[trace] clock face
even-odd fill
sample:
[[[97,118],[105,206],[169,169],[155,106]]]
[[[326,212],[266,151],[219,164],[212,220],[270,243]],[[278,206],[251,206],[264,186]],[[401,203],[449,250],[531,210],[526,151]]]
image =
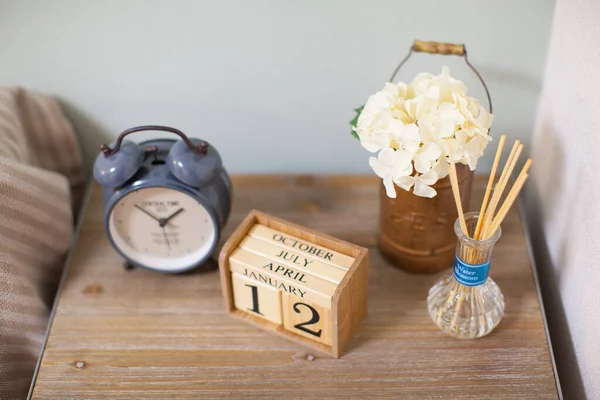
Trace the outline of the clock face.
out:
[[[172,189],[160,187],[152,187],[136,190],[127,194],[116,202],[109,215],[109,234],[114,244],[126,258],[139,265],[163,271],[179,271],[193,267],[206,258],[213,249],[217,237],[215,222],[203,204],[185,193]]]

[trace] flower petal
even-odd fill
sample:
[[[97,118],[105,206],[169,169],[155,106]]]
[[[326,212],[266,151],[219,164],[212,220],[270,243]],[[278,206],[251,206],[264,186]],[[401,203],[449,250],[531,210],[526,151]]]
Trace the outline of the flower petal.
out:
[[[434,99],[427,98],[421,97],[423,98],[419,98],[417,103],[416,118],[420,122],[424,120],[428,120],[432,115],[437,108],[437,101]],[[417,99],[414,100],[417,101]]]
[[[435,170],[432,169],[426,173],[419,176],[418,181],[422,183],[427,185],[431,185],[435,184],[438,180],[438,176]]]
[[[394,178],[394,181],[398,186],[407,191],[409,191],[413,185],[415,181],[414,177],[410,176],[401,176],[403,177]]]
[[[401,136],[403,131],[404,131],[404,123],[400,120],[395,118],[391,118],[388,122],[385,130],[395,139]]]
[[[468,165],[471,171],[474,171],[476,168],[477,163],[478,159],[477,157],[469,156],[468,157]]]
[[[367,135],[363,134],[359,132],[359,139],[361,146],[367,150],[372,153],[379,151],[382,147],[373,141],[373,138]]]
[[[440,88],[439,101],[443,101],[452,102],[453,98],[452,94],[455,93],[463,94],[467,92],[464,83],[451,77],[449,68],[447,66],[443,66],[441,74],[433,78],[434,84]]]
[[[398,96],[398,86],[395,84],[390,82],[386,82],[382,91],[388,94],[393,98],[399,97]]]
[[[386,148],[382,149],[378,156],[378,160],[387,167],[391,171],[392,168],[394,164],[394,159],[395,153],[394,149],[387,147],[389,148]]]
[[[483,108],[480,108],[478,117],[477,117],[475,121],[477,125],[478,126],[483,129],[487,132],[489,129],[493,121],[493,115]]]
[[[462,125],[466,119],[462,112],[461,114],[460,109],[456,107],[453,103],[442,103],[438,109],[439,119],[445,121],[451,121],[458,125]]]
[[[403,104],[405,110],[407,115],[413,120],[415,120],[417,115],[418,101],[417,99],[412,99],[408,100],[405,100]]]
[[[391,171],[389,167],[380,162],[377,158],[373,157],[369,157],[369,164],[375,173],[375,174],[381,178],[383,178],[388,175],[390,175]]]
[[[421,141],[419,133],[419,127],[415,124],[404,125],[404,127],[400,134],[394,135],[394,139],[405,149],[415,153],[419,148]]]
[[[440,120],[435,126],[435,136],[442,139],[451,137],[455,134],[457,124],[451,120]]]
[[[446,139],[436,142],[442,149],[444,153],[443,154],[447,156],[452,158],[453,161],[458,161],[462,156],[462,152],[456,139]]]
[[[420,173],[424,173],[428,172],[431,168],[431,162],[425,157],[421,154],[417,153],[414,158],[414,167],[416,171]]]
[[[440,88],[437,86],[430,86],[424,94],[424,97],[429,99],[438,100],[440,99]]]
[[[407,97],[417,97],[418,95],[422,95],[426,93],[428,89],[431,85],[433,76],[428,73],[418,73],[408,86],[407,93]]]
[[[442,151],[439,146],[433,143],[426,143],[421,147],[420,151],[420,155],[421,154],[425,157],[432,162],[436,160],[442,155]]]
[[[434,129],[432,125],[432,124],[427,121],[423,120],[420,120],[418,126],[421,139],[422,143],[433,142],[437,139],[434,135]]]
[[[461,147],[465,145],[472,135],[469,135],[466,130],[462,129],[460,129],[455,132],[455,137],[458,143],[459,147]]]
[[[414,186],[413,193],[418,196],[430,198],[434,197],[437,193],[436,190],[425,184],[419,181],[417,181]]]
[[[434,167],[433,169],[436,173],[438,177],[438,179],[442,179],[446,177],[449,173],[449,162],[445,159],[447,158],[440,158],[438,162]]]
[[[388,110],[384,110],[375,114],[369,119],[364,122],[359,120],[358,125],[359,129],[365,130],[370,133],[377,131],[385,131],[388,125],[389,121],[393,119],[392,113]]]
[[[415,154],[414,161],[415,170],[421,173],[425,173],[429,171],[432,167],[435,162],[441,156],[442,152],[440,148],[436,144],[432,143],[426,143],[421,147],[419,151]]]
[[[487,145],[488,140],[480,136],[475,136],[468,142],[464,146],[464,152],[470,154],[475,157],[479,157],[483,155],[483,151]]]
[[[394,159],[393,176],[395,179],[399,177],[411,175],[413,171],[412,163],[413,155],[412,153],[406,150],[399,150],[395,152]]]
[[[383,179],[383,183],[386,189],[386,193],[389,198],[396,198],[396,192],[392,178],[391,174],[387,174]]]

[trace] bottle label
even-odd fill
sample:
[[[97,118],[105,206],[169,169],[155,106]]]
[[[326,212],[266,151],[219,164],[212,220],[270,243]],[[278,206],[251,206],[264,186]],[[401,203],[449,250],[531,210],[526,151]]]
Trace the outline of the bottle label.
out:
[[[465,263],[457,257],[455,257],[454,278],[460,283],[467,286],[475,286],[483,284],[487,280],[490,263],[489,260],[487,263],[475,265]]]

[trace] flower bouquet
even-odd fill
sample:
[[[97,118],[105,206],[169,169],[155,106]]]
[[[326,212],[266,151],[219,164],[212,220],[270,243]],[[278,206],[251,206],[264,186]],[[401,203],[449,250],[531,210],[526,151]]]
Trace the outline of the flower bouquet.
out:
[[[395,265],[414,272],[434,272],[452,265],[456,239],[453,229],[457,214],[448,177],[450,162],[456,163],[463,207],[467,210],[473,171],[488,144],[492,139],[489,133],[493,118],[492,114],[483,107],[478,100],[467,95],[467,89],[464,83],[452,77],[448,68],[444,66],[440,75],[419,72],[410,83],[386,83],[383,89],[369,97],[365,105],[355,110],[357,114],[351,122],[352,133],[366,150],[376,154],[369,158],[369,165],[383,181],[380,199],[380,217],[379,246],[383,255]],[[461,55],[466,58],[465,46],[415,41],[405,62],[413,51]],[[479,76],[467,60],[467,64]]]
[[[466,164],[472,172],[491,138],[488,134],[493,117],[475,98],[467,96],[464,83],[451,77],[448,67],[444,66],[440,75],[434,76],[428,73],[419,73],[409,85],[402,83],[386,83],[382,90],[369,97],[366,105],[358,109],[352,130],[364,148],[373,153],[378,152],[377,157],[369,157],[369,164],[375,173],[382,179],[388,197],[396,198],[395,185],[407,191],[413,190],[414,195],[429,198],[436,196],[437,192],[431,186],[448,175],[450,159],[456,163]]]

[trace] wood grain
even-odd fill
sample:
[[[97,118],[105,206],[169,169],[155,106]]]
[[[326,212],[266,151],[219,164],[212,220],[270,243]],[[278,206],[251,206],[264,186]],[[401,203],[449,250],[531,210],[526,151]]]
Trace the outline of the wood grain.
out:
[[[486,338],[468,341],[447,337],[435,327],[426,311],[427,289],[449,270],[433,275],[413,275],[389,266],[380,256],[376,244],[379,181],[372,177],[247,176],[234,178],[235,196],[232,216],[222,239],[228,238],[251,209],[258,209],[370,249],[369,298],[367,315],[349,341],[342,359],[317,356],[306,348],[230,317],[225,311],[216,267],[182,275],[167,276],[143,270],[124,271],[118,256],[110,248],[103,231],[103,208],[99,188],[95,186],[59,301],[34,388],[33,399],[214,398],[334,398],[543,399],[558,398],[538,300],[519,216],[513,209],[502,224],[503,234],[495,249],[490,274],[505,293],[506,313],[498,328]],[[479,205],[486,179],[477,179],[472,190]]]
[[[433,54],[454,55],[461,56],[465,54],[465,48],[463,44],[457,44],[426,41],[415,40],[413,46],[413,51],[418,52],[425,52]]]

